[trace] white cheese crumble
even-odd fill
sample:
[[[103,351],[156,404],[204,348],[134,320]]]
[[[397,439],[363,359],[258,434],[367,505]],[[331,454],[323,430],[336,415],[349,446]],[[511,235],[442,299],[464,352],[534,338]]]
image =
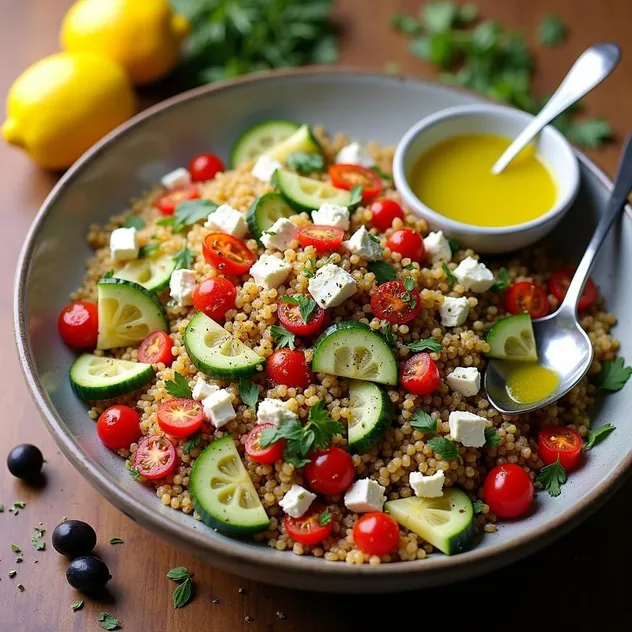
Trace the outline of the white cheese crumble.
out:
[[[293,484],[289,491],[284,496],[280,502],[279,500],[279,505],[285,513],[294,518],[298,518],[304,515],[316,498],[316,495],[297,484]]]
[[[244,215],[239,211],[228,204],[222,204],[213,212],[209,214],[204,227],[212,231],[225,233],[235,237],[241,239],[246,235],[248,228]]]
[[[488,421],[484,418],[469,412],[463,411],[455,411],[450,413],[449,417],[450,437],[454,440],[459,442],[466,447],[482,447],[486,442],[484,434],[484,430]]]
[[[476,367],[457,367],[447,376],[446,380],[448,385],[451,389],[460,393],[467,397],[475,396],[479,392],[481,384],[481,378],[480,373]]]
[[[196,382],[192,391],[192,397],[194,400],[201,401],[218,391],[219,387],[215,385],[207,383],[202,377],[198,377]]]
[[[375,166],[375,161],[366,151],[364,147],[359,142],[351,142],[351,143],[341,148],[337,154],[335,160],[336,163],[341,164],[353,164],[362,166],[368,168]]]
[[[293,266],[273,255],[263,254],[251,268],[250,273],[258,286],[264,289],[269,289],[278,288],[287,278]]]
[[[377,511],[381,512],[386,499],[384,487],[372,479],[365,478],[356,481],[347,491],[344,497],[345,506],[351,511],[358,513]]]
[[[318,209],[312,212],[312,220],[315,225],[333,226],[340,228],[345,231],[349,230],[350,222],[350,213],[347,207],[329,203],[323,203]]]
[[[283,165],[277,160],[264,154],[258,158],[251,171],[252,175],[263,182],[270,183],[272,176],[277,169],[282,169]]]
[[[196,275],[194,271],[189,269],[181,268],[173,272],[170,279],[170,296],[176,301],[179,306],[190,306],[193,302],[192,296],[196,283]]]
[[[409,477],[409,483],[414,492],[417,497],[428,498],[432,498],[441,497],[443,494],[443,487],[445,480],[445,475],[441,469],[434,474],[429,476],[425,476],[419,472],[412,472]]]
[[[467,318],[469,311],[469,300],[465,297],[456,298],[452,297],[445,297],[443,302],[440,307],[441,324],[446,327],[455,327],[464,324]]]
[[[343,244],[351,253],[370,261],[376,261],[382,258],[383,249],[379,242],[374,241],[373,237],[367,230],[365,226],[361,226],[352,236],[349,240],[343,242]]]
[[[341,305],[343,302],[355,294],[357,287],[356,283],[352,276],[347,272],[334,264],[327,264],[320,268],[314,277],[309,280],[308,287],[310,293],[318,305],[324,309]]]
[[[448,241],[444,236],[442,231],[435,232],[431,232],[424,240],[425,251],[433,264],[439,262],[450,262],[452,257],[451,249]]]
[[[138,258],[139,248],[136,229],[133,227],[121,227],[112,231],[110,239],[110,250],[111,258],[118,261],[136,259]]]
[[[456,278],[465,289],[478,293],[486,292],[494,284],[494,277],[492,272],[483,264],[472,257],[466,257],[458,266],[453,273]]]
[[[296,414],[289,410],[283,402],[279,400],[269,398],[265,398],[257,407],[257,424],[270,423],[278,427],[283,422],[297,420],[298,418]]]
[[[215,428],[220,428],[230,421],[236,418],[236,413],[232,404],[232,396],[230,392],[225,389],[219,389],[202,401],[204,413],[207,418]]]
[[[181,187],[191,184],[192,181],[190,173],[186,168],[181,167],[167,174],[161,178],[161,183],[165,188],[170,189]]]
[[[297,239],[298,233],[298,229],[295,224],[285,217],[281,217],[267,230],[262,233],[261,241],[266,248],[284,251],[289,248],[293,241]]]

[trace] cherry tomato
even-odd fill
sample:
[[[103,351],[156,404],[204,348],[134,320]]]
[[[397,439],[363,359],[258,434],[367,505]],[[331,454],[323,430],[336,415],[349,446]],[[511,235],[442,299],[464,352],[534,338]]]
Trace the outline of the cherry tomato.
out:
[[[393,222],[396,218],[403,219],[404,217],[404,213],[400,205],[394,200],[385,198],[375,200],[370,207],[372,214],[372,221],[375,227],[383,232],[392,227]]]
[[[332,183],[335,187],[346,190],[350,190],[358,184],[362,186],[362,197],[365,202],[371,200],[379,195],[382,189],[382,181],[377,173],[360,165],[348,164],[334,164],[329,169],[329,175]]]
[[[353,532],[353,538],[356,545],[362,552],[372,556],[375,555],[380,557],[390,553],[398,547],[400,538],[400,531],[397,523],[390,515],[379,512],[372,512],[365,514],[359,518],[354,527]]]
[[[266,365],[268,376],[273,384],[305,389],[311,383],[311,374],[306,361],[304,352],[297,349],[292,350],[287,348],[277,349],[267,360]]]
[[[141,419],[139,413],[130,407],[123,405],[113,405],[102,412],[97,423],[97,434],[102,443],[107,447],[113,450],[118,450],[127,448],[139,438],[141,434],[139,424]]]
[[[194,309],[201,311],[214,320],[220,320],[224,319],[226,312],[235,307],[236,290],[234,285],[228,279],[221,277],[217,277],[207,279],[195,286],[192,296]]]
[[[528,313],[532,319],[542,318],[548,314],[549,308],[546,291],[541,287],[530,282],[525,281],[513,284],[508,289],[505,296],[505,301],[506,309],[512,314]]]
[[[300,245],[304,248],[308,246],[314,246],[318,253],[322,253],[337,250],[341,245],[344,238],[344,231],[340,228],[334,226],[316,225],[308,225],[300,228],[298,232],[298,238]]]
[[[184,398],[173,398],[162,402],[157,413],[159,425],[164,432],[178,438],[183,438],[192,434],[198,430],[204,421],[204,415],[202,406],[199,402],[192,399]]]
[[[525,513],[531,505],[534,495],[534,486],[527,472],[516,464],[503,464],[494,467],[488,473],[483,486],[483,495],[492,512],[503,518],[515,518]]]
[[[200,198],[200,192],[196,184],[189,184],[167,190],[160,195],[154,200],[153,205],[165,215],[173,215],[176,207],[181,202]]]
[[[266,447],[262,447],[260,442],[264,429],[276,429],[275,425],[271,423],[262,423],[255,426],[248,434],[245,441],[245,450],[248,457],[257,463],[270,464],[282,459],[285,443],[286,442],[282,439]]]
[[[203,153],[196,156],[190,161],[188,169],[190,173],[193,182],[199,182],[213,179],[217,173],[222,172],[225,170],[224,164],[220,158],[213,154]]]
[[[206,261],[211,265],[221,272],[230,275],[240,275],[246,273],[252,266],[256,259],[255,255],[250,251],[244,242],[230,235],[223,233],[208,233],[203,241],[203,253]]]
[[[580,457],[583,444],[582,438],[577,431],[571,428],[563,426],[548,426],[540,430],[538,434],[538,452],[545,465],[549,465],[556,462],[559,456],[561,464],[567,472],[571,471],[576,468]]]
[[[387,246],[391,251],[400,253],[402,257],[409,258],[413,261],[417,262],[421,262],[425,260],[426,256],[424,243],[422,237],[416,232],[410,229],[398,229],[387,239]]]
[[[167,476],[174,470],[176,463],[176,452],[172,443],[165,437],[155,435],[143,438],[140,442],[134,456],[134,467],[143,477],[149,480],[154,480],[163,478]]]
[[[176,357],[172,354],[173,341],[167,333],[162,331],[156,331],[146,337],[140,345],[138,351],[138,357],[140,362],[152,364],[161,362],[167,366],[171,365]]]
[[[371,297],[370,303],[372,312],[377,318],[386,320],[390,323],[395,324],[402,324],[413,320],[419,313],[421,309],[421,300],[418,291],[414,289],[410,291],[406,289],[404,282],[400,281],[391,281],[380,284],[374,291]]]
[[[555,272],[551,277],[549,281],[549,290],[559,302],[563,301],[575,271],[572,267],[567,267]],[[593,281],[589,278],[584,287],[582,294],[578,303],[578,310],[584,310],[594,303],[598,295],[597,288]]]
[[[300,336],[309,336],[318,333],[323,327],[325,320],[325,310],[317,306],[307,323],[304,322],[298,305],[285,302],[281,302],[278,307],[277,315],[281,324],[290,332]]]
[[[321,542],[330,535],[334,524],[330,521],[326,524],[321,524],[321,517],[326,508],[321,502],[314,502],[305,514],[299,518],[295,518],[288,515],[284,516],[284,526],[286,531],[290,538],[296,542],[307,545],[314,545]]]
[[[355,468],[352,458],[348,452],[336,446],[331,446],[323,450],[319,450],[309,456],[311,460],[305,467],[305,474],[310,487],[315,491],[327,495],[333,495],[340,494],[345,491],[353,484],[355,476]]]
[[[93,348],[96,346],[98,334],[98,309],[96,304],[88,301],[78,301],[70,304],[63,308],[58,318],[58,330],[61,337],[65,344],[73,348]]]
[[[436,364],[428,353],[420,353],[413,356],[400,365],[400,381],[402,385],[407,391],[416,395],[427,395],[437,390],[441,383],[440,375]]]

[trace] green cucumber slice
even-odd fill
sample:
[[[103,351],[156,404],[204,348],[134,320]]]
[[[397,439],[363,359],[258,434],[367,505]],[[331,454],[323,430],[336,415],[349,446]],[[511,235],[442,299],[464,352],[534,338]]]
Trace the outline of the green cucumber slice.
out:
[[[289,137],[274,146],[264,153],[284,164],[288,156],[292,153],[311,153],[322,154],[322,149],[309,124],[303,124]]]
[[[487,334],[486,339],[490,346],[490,350],[486,355],[492,358],[528,362],[537,362],[538,358],[536,344],[531,319],[528,313],[524,313],[506,317],[494,324]]]
[[[210,444],[197,458],[192,469],[189,482],[189,488],[195,509],[205,523],[210,527],[226,534],[241,534],[256,533],[266,529],[270,522],[248,473],[242,462],[232,437],[227,436]]]
[[[176,265],[174,258],[170,255],[154,256],[145,257],[128,262],[119,270],[114,273],[113,277],[134,282],[142,286],[149,291],[157,292],[167,287]]]
[[[270,228],[279,218],[283,217],[287,218],[297,213],[285,200],[281,194],[274,192],[269,192],[257,199],[248,210],[246,218],[250,232],[261,245],[260,239],[264,232]]]
[[[327,182],[301,176],[289,171],[277,169],[274,174],[272,180],[272,185],[277,188],[290,205],[299,212],[310,212],[319,208],[324,202],[349,207],[351,202],[350,191],[339,189]]]
[[[288,138],[299,129],[299,125],[293,121],[285,120],[269,120],[258,124],[248,129],[238,140],[235,144],[231,152],[231,157],[230,161],[233,168],[237,167],[242,163],[254,160]]]
[[[373,383],[359,380],[352,380],[349,386],[349,406],[351,413],[348,423],[348,441],[350,449],[357,452],[365,452],[373,445],[381,440],[387,429],[391,427],[394,415],[391,401],[385,389]]]

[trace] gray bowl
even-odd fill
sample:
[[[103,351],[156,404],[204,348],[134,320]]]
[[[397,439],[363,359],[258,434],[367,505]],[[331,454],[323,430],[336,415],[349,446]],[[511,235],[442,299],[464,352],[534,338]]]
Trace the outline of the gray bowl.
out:
[[[497,534],[484,536],[471,552],[452,557],[433,555],[422,561],[358,567],[280,552],[251,542],[228,538],[179,512],[163,507],[152,491],[129,477],[120,459],[101,445],[85,407],[72,392],[66,375],[74,356],[57,337],[56,319],[70,292],[81,283],[85,259],[91,254],[84,238],[89,224],[102,221],[125,208],[128,199],[151,186],[166,172],[185,163],[196,153],[210,150],[226,157],[236,136],[255,122],[274,116],[321,124],[359,139],[395,144],[408,127],[421,118],[442,108],[478,102],[474,96],[417,80],[352,71],[312,70],[261,75],[194,90],[165,102],[137,116],[97,144],[65,174],[44,203],[26,239],[16,276],[14,315],[17,345],[28,385],[50,432],[71,462],[92,485],[125,514],[153,532],[217,566],[249,578],[290,587],[328,591],[369,592],[399,591],[442,584],[480,574],[525,556],[567,532],[597,508],[625,478],[632,461],[632,432],[626,431],[629,409],[624,392],[609,396],[596,413],[597,424],[615,422],[619,430],[592,452],[581,470],[575,471],[558,499],[539,494],[533,512],[523,520],[503,523]],[[622,270],[632,269],[632,225],[628,212],[603,249],[594,276],[611,310],[619,316],[618,335],[622,340],[622,355],[632,355],[632,297]],[[579,255],[587,241],[597,216],[604,210],[611,183],[586,157],[580,155],[582,185],[578,200],[554,235],[555,245],[563,254]]]

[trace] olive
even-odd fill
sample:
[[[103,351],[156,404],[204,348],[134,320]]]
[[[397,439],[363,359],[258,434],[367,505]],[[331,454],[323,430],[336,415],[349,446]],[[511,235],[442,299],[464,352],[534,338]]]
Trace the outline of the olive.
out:
[[[76,589],[85,593],[95,593],[103,589],[107,583],[111,578],[107,565],[101,560],[93,556],[80,556],[71,561],[68,566],[66,572],[66,577],[69,584]]]
[[[41,452],[36,446],[28,444],[20,444],[12,449],[9,453],[7,459],[7,466],[12,475],[20,479],[27,480],[31,480],[35,479],[40,475],[44,460]]]
[[[82,521],[76,520],[68,520],[59,524],[54,530],[52,536],[52,546],[61,554],[71,558],[89,554],[95,547],[97,540],[97,536],[93,528],[88,524]]]

